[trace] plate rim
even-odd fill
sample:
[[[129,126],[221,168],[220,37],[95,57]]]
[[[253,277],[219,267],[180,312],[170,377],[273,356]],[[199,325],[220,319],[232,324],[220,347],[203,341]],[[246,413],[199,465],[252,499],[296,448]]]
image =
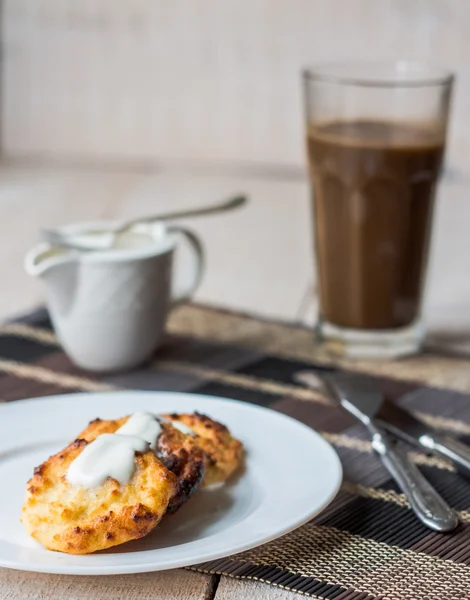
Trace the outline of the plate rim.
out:
[[[145,573],[187,567],[192,567],[202,563],[220,559],[261,546],[285,535],[300,527],[322,512],[336,497],[343,481],[343,470],[341,461],[334,447],[313,428],[290,416],[267,407],[239,400],[217,396],[188,392],[156,390],[121,389],[91,392],[80,392],[34,397],[22,400],[14,400],[0,404],[0,414],[9,408],[25,407],[43,401],[59,401],[63,398],[80,397],[89,399],[94,396],[102,398],[136,394],[143,397],[158,396],[198,399],[211,402],[229,404],[241,409],[270,415],[283,421],[288,421],[293,427],[297,427],[309,434],[327,449],[336,465],[336,479],[334,485],[321,506],[312,511],[307,511],[297,518],[293,518],[284,526],[277,528],[275,532],[258,536],[255,540],[250,540],[233,547],[227,552],[219,550],[214,552],[208,551],[194,562],[184,558],[179,561],[173,557],[167,562],[143,561],[139,564],[97,566],[87,565],[71,565],[31,563],[6,560],[0,555],[0,567],[21,571],[53,574],[91,576]],[[59,556],[69,556],[62,553],[53,553]]]

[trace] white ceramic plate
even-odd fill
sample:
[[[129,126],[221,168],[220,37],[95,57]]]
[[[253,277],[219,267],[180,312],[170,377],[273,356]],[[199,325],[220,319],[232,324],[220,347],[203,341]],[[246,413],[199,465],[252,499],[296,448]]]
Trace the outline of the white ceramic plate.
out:
[[[336,495],[342,479],[341,464],[335,452],[323,438],[305,425],[276,412],[245,403],[193,394],[127,391],[96,394],[76,394],[26,400],[0,405],[0,479],[2,486],[0,497],[0,566],[24,570],[53,573],[97,575],[145,572],[181,567],[219,558],[257,546],[280,536],[303,524],[322,510]],[[32,474],[33,468],[64,446],[94,417],[115,418],[139,410],[159,412],[201,411],[226,424],[244,443],[246,450],[246,464],[242,473],[227,485],[200,491],[175,515],[167,518],[147,537],[100,553],[84,556],[74,556],[45,550],[26,534],[19,520],[26,482]]]

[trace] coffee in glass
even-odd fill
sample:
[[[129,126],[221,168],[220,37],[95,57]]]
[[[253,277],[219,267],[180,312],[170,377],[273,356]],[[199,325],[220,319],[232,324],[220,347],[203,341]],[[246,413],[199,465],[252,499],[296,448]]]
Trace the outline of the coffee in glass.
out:
[[[315,245],[320,301],[319,336],[329,349],[350,356],[399,356],[417,351],[422,343],[421,309],[428,254],[436,185],[441,168],[444,151],[452,76],[422,65],[399,63],[390,65],[345,63],[309,70],[305,74],[307,121],[307,148],[311,182]]]

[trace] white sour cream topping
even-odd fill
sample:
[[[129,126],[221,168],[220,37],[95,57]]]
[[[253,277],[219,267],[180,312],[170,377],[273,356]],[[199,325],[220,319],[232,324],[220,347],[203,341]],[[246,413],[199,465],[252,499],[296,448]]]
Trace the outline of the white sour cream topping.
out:
[[[158,438],[162,431],[161,425],[155,416],[149,413],[142,412],[138,412],[133,414],[123,426],[117,430],[116,434],[140,437],[149,443],[151,448],[155,450]]]
[[[183,423],[178,421],[171,421],[172,426],[174,427],[184,434],[188,435],[195,436],[195,434],[193,430]]]
[[[74,486],[79,486],[90,489],[100,486],[110,477],[116,480],[121,484],[125,484],[129,482],[135,470],[135,452],[145,452],[150,447],[155,449],[158,438],[162,430],[161,425],[154,415],[147,413],[139,412],[132,415],[124,425],[113,434],[102,434],[86,446],[80,454],[70,465],[66,475],[67,480]]]
[[[109,476],[116,480],[121,484],[127,483],[131,478],[135,468],[135,451],[144,452],[148,449],[149,444],[143,438],[128,435],[110,434],[102,434],[86,446],[76,459],[70,465],[66,477],[73,486],[80,486],[88,489],[101,486]]]

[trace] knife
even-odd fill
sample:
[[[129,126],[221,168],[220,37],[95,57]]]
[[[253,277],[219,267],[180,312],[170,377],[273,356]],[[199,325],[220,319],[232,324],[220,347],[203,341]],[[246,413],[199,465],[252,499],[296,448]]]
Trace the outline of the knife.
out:
[[[416,418],[409,412],[384,398],[377,412],[374,417],[379,425],[394,435],[415,446],[423,448],[452,461],[460,473],[470,479],[470,447],[448,435],[439,433]],[[294,380],[307,387],[318,386],[319,379],[313,371],[299,371],[294,376]],[[351,374],[357,381],[367,379],[367,376]]]
[[[384,465],[405,495],[415,513],[424,525],[431,529],[444,532],[453,530],[458,524],[458,517],[456,512],[452,510],[425,478],[419,469],[408,457],[406,453],[396,446],[395,442],[376,421],[375,416],[379,411],[384,399],[382,394],[376,385],[370,380],[345,373],[322,373],[321,378],[330,394],[338,400],[341,406],[365,425],[369,431],[372,439],[371,443],[374,450],[380,457]]]

